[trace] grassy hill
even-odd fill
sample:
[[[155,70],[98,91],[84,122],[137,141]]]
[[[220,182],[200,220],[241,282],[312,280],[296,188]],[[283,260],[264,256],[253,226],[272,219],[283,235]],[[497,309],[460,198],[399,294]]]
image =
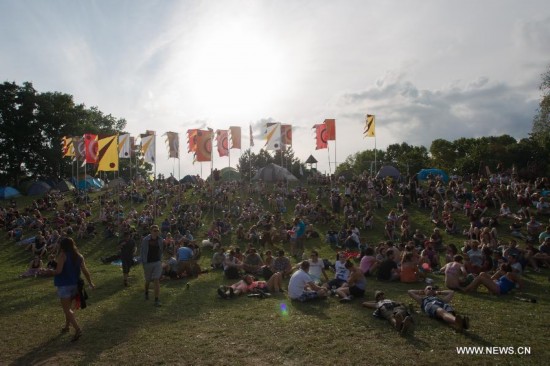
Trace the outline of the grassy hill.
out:
[[[541,365],[547,363],[550,319],[548,268],[539,273],[532,271],[525,274],[526,289],[523,295],[537,297],[537,304],[515,300],[516,293],[498,297],[481,290],[476,294],[456,293],[452,303],[459,312],[471,316],[471,329],[461,335],[449,327],[422,314],[415,305],[415,333],[402,338],[384,321],[374,318],[371,311],[362,307],[360,299],[344,305],[334,298],[305,304],[291,302],[284,293],[262,300],[244,297],[231,300],[217,299],[216,290],[219,285],[235,282],[224,279],[221,272],[211,271],[191,280],[171,280],[161,283],[161,308],[143,300],[143,273],[140,265],[132,268],[129,287],[123,287],[120,266],[101,264],[100,258],[116,252],[117,239],[104,239],[99,225],[96,238],[76,241],[84,256],[97,288],[90,291],[89,308],[75,312],[85,334],[77,343],[69,343],[69,336],[58,333],[65,320],[51,278],[17,278],[28,266],[30,254],[3,235],[0,242],[0,326],[0,364],[96,364],[279,365],[316,365],[502,364]],[[405,290],[412,288],[423,289],[423,284],[382,283],[368,278],[366,300],[372,300],[374,291],[383,288],[388,298],[412,304]],[[491,347],[530,347],[530,355],[458,355],[456,348],[466,346]],[[397,199],[385,199],[382,208],[375,210],[375,229],[361,232],[361,236],[372,245],[383,239],[383,224],[390,209],[395,207]],[[411,228],[428,233],[433,229],[428,210],[409,205]],[[321,239],[306,240],[306,250],[317,249],[323,257],[334,261],[336,251]],[[204,225],[195,237],[201,240],[212,217],[221,216],[221,212],[204,214]],[[444,244],[453,242],[460,247],[465,237],[444,234]],[[195,203],[199,196],[192,189],[184,194],[185,203]],[[206,269],[210,265],[211,251],[204,250],[200,265]],[[223,240],[225,245],[233,244],[245,249],[247,242],[237,243],[234,237]],[[501,240],[508,240],[506,220],[499,229]],[[285,218],[290,221],[295,201],[288,201]],[[321,233],[339,225],[339,221],[315,228]],[[31,203],[29,198],[22,198],[16,203],[21,209]],[[97,195],[92,195],[94,216],[98,217]],[[431,278],[443,286],[443,276],[432,274]],[[457,213],[460,225],[467,225],[466,217]],[[266,196],[252,196],[267,206]],[[310,187],[311,198],[316,187]],[[240,195],[244,198],[249,196],[243,191]],[[329,206],[326,198],[322,204]]]

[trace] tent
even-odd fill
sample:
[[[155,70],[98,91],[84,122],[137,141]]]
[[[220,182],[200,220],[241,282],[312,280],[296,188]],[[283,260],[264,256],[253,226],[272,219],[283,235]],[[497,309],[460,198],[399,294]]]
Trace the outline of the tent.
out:
[[[126,181],[122,178],[115,178],[108,183],[108,188],[124,187],[127,185]]]
[[[32,196],[42,195],[47,193],[48,192],[52,189],[51,186],[44,182],[40,181],[35,181],[37,182],[32,183],[28,189],[27,191],[27,195]]]
[[[9,199],[17,197],[21,195],[19,191],[16,189],[12,187],[8,186],[4,187],[0,187],[0,199]]]
[[[96,180],[90,176],[86,176],[85,180],[84,178],[79,180],[77,185],[78,189],[83,190],[91,188],[99,189],[102,186]]]
[[[55,189],[59,190],[61,192],[72,191],[76,189],[74,185],[70,182],[67,180],[63,180],[56,184]]]
[[[222,181],[238,181],[242,180],[242,178],[241,173],[234,168],[230,167],[226,167],[220,170],[220,177]]]
[[[430,168],[428,169],[424,169],[420,170],[417,174],[419,180],[427,180],[428,175],[433,175],[434,177],[441,176],[445,184],[449,181],[449,177],[448,176],[443,170],[434,168]]]
[[[276,164],[271,163],[264,167],[260,169],[252,179],[253,180],[262,180],[266,182],[293,181],[299,181],[296,177],[286,169]]]
[[[401,176],[400,172],[394,167],[392,166],[386,165],[388,166],[382,166],[378,172],[376,176],[377,179],[380,178],[382,179],[388,177],[388,176],[393,178],[397,181]]]
[[[189,175],[187,175],[179,181],[183,184],[188,183],[193,184],[197,184],[197,178],[195,176]]]

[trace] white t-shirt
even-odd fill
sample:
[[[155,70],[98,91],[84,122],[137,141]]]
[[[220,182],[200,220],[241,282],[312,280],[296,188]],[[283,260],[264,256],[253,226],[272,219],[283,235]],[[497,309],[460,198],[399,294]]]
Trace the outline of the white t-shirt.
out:
[[[289,281],[288,290],[289,297],[292,299],[297,299],[301,296],[304,291],[306,285],[310,282],[312,282],[312,279],[308,273],[300,269],[294,273],[291,277]]]
[[[324,263],[322,259],[318,258],[317,262],[313,262],[312,260],[307,260],[310,264],[309,274],[313,281],[320,281],[322,277],[322,272],[324,268]]]
[[[345,266],[345,261],[343,264],[339,259],[335,264],[335,278],[342,280],[347,281],[349,276],[349,271]]]

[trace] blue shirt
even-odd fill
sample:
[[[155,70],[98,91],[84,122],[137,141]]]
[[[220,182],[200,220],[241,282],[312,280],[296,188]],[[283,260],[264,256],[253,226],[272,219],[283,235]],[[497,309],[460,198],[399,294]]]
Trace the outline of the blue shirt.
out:
[[[188,247],[180,247],[177,251],[177,257],[178,261],[188,261],[192,259],[193,257],[193,251]]]

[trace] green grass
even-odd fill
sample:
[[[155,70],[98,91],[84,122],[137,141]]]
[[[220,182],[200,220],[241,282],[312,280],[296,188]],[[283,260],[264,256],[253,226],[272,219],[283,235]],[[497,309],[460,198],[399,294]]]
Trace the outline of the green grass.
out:
[[[221,300],[216,297],[216,288],[221,284],[230,284],[219,272],[211,272],[191,281],[187,290],[185,280],[163,282],[161,286],[162,308],[154,308],[152,301],[144,302],[142,271],[140,266],[132,268],[129,288],[123,288],[121,269],[115,266],[101,264],[98,258],[116,251],[116,240],[104,240],[99,236],[91,240],[78,241],[78,246],[85,257],[97,288],[90,292],[89,308],[75,312],[85,334],[77,343],[71,344],[69,335],[60,335],[59,330],[65,321],[55,293],[52,279],[35,278],[19,279],[18,275],[26,269],[30,256],[20,247],[2,238],[0,256],[0,327],[0,364],[102,364],[277,365],[353,365],[510,364],[541,365],[547,363],[550,320],[548,269],[539,274],[532,272],[525,274],[526,293],[537,297],[538,302],[534,304],[514,300],[514,294],[500,297],[493,296],[482,290],[474,295],[456,294],[452,303],[458,311],[471,317],[471,330],[463,334],[455,333],[451,328],[420,313],[414,316],[416,324],[414,334],[402,338],[384,321],[373,318],[372,311],[360,307],[360,301],[342,305],[334,298],[308,304],[292,303],[284,294],[263,300],[244,297],[231,300]],[[457,355],[456,346],[531,347],[531,355],[493,355],[475,356]],[[375,289],[383,289],[389,298],[411,303],[405,291],[412,286],[399,283],[381,283],[369,278],[367,285],[367,299],[371,300]],[[383,219],[395,202],[384,202],[384,209],[376,211],[375,230],[361,233],[372,245],[382,239]],[[412,229],[420,228],[426,233],[433,229],[426,212],[410,206]],[[306,242],[306,249],[318,249],[323,257],[334,260],[335,251],[320,239]],[[463,236],[450,237],[444,233],[444,243],[462,244]],[[201,260],[202,268],[209,265],[211,252],[205,251]],[[432,275],[440,286],[443,282],[443,276]],[[504,224],[500,229],[502,235],[506,231]],[[188,193],[187,200],[196,199]],[[316,228],[323,233],[327,228]],[[246,243],[238,243],[243,249]]]

